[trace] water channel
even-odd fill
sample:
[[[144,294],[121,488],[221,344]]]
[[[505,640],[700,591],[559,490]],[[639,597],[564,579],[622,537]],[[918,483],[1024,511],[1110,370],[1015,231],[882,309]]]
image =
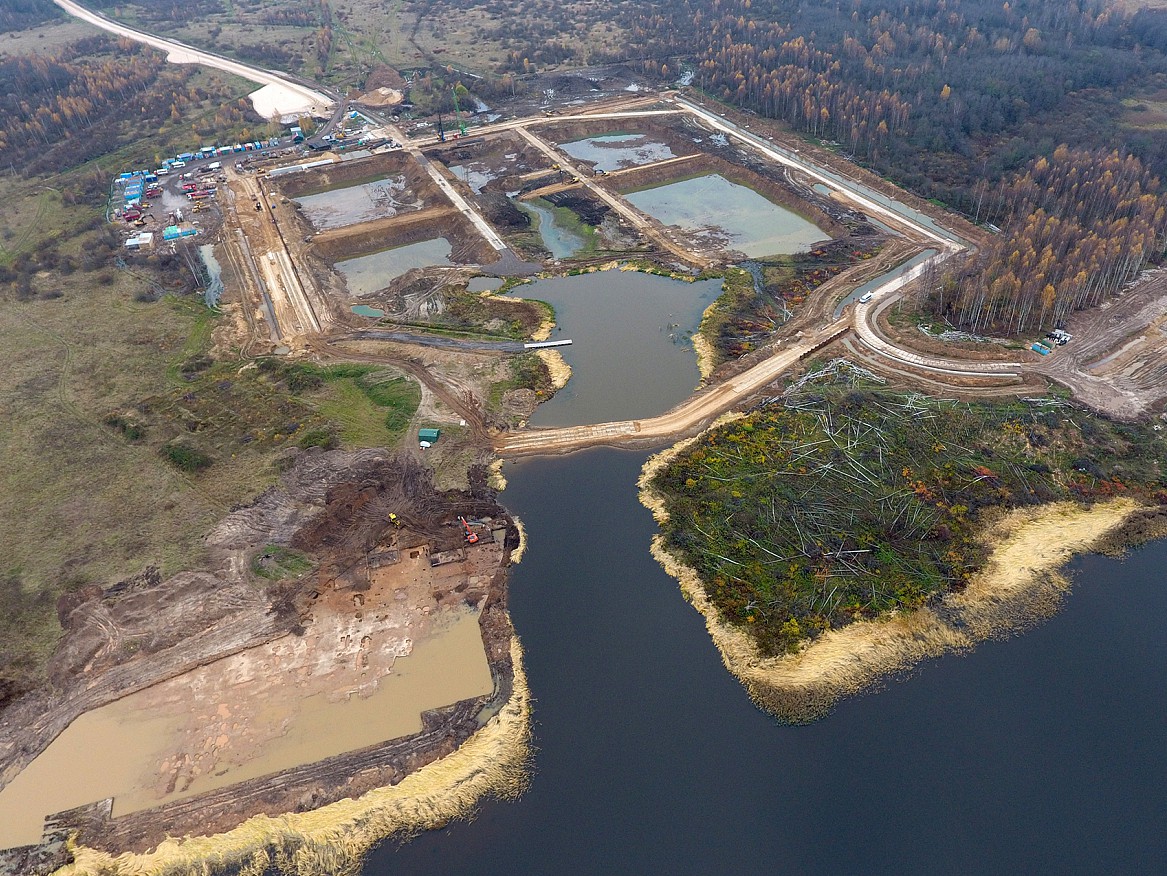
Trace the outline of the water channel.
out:
[[[532,214],[538,225],[538,231],[545,247],[554,259],[562,259],[570,257],[584,247],[585,241],[571,230],[563,227],[556,220],[555,211],[545,202],[541,204],[533,202],[516,202],[520,208]]]
[[[1076,584],[1062,613],[1023,635],[929,662],[885,689],[845,702],[829,717],[808,727],[783,727],[757,710],[722,665],[699,617],[647,552],[655,523],[637,501],[634,484],[645,453],[603,449],[506,465],[505,503],[526,521],[530,548],[512,576],[510,600],[534,699],[535,773],[530,791],[516,803],[485,802],[475,820],[377,850],[365,865],[364,876],[404,873],[608,874],[869,873],[1128,873],[1153,871],[1167,856],[1167,714],[1162,706],[1167,647],[1161,624],[1167,605],[1161,570],[1167,561],[1167,542],[1148,546],[1123,562],[1088,556],[1071,564]]]

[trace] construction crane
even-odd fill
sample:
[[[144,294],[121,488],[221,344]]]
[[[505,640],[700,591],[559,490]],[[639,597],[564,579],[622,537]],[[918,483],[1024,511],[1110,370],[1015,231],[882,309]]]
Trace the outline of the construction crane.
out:
[[[464,517],[459,516],[458,520],[463,530],[467,544],[476,544],[480,537],[473,531],[467,522]]]
[[[458,99],[458,92],[460,88],[466,94],[470,93],[459,82],[452,90],[453,100],[457,124],[459,128],[460,136],[464,136],[467,128],[466,124],[463,120]]]

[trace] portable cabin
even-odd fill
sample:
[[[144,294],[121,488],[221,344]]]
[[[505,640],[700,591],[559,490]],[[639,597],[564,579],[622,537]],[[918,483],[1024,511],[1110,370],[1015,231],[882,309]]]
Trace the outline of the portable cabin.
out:
[[[431,445],[439,439],[440,435],[440,430],[436,428],[421,428],[418,432],[418,441]]]

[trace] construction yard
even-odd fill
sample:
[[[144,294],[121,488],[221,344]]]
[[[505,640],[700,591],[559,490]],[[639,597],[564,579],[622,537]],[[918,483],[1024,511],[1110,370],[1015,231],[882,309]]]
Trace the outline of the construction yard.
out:
[[[1077,315],[1067,329],[1073,340],[1043,356],[1021,343],[997,344],[918,330],[912,303],[948,261],[983,245],[986,233],[752,117],[706,108],[674,92],[637,93],[502,117],[441,137],[419,123],[409,133],[366,106],[371,148],[266,149],[227,162],[207,153],[142,183],[156,214],[126,218],[134,176],[114,186],[124,201],[113,221],[176,233],[148,245],[182,247],[184,236],[213,243],[225,291],[197,346],[173,354],[174,386],[111,415],[106,424],[134,443],[145,433],[200,487],[200,433],[216,437],[215,475],[294,438],[295,448],[249,478],[263,493],[249,506],[224,487],[204,553],[188,546],[184,572],[150,570],[111,588],[87,587],[57,606],[67,633],[48,671],[64,693],[55,703],[33,696],[0,734],[0,773],[13,780],[0,795],[0,845],[36,843],[44,816],[81,806],[64,820],[82,826],[81,841],[112,850],[145,850],[168,832],[208,833],[235,827],[245,815],[309,808],[388,784],[454,749],[512,697],[513,669],[505,570],[521,536],[487,485],[484,465],[498,457],[567,452],[594,444],[659,444],[698,433],[725,412],[749,409],[815,361],[844,356],[897,383],[955,396],[1040,394],[1056,381],[1089,405],[1122,418],[1161,410],[1167,338],[1159,274],[1151,274],[1106,308]],[[528,420],[572,375],[560,349],[571,345],[552,306],[539,300],[539,278],[570,283],[584,272],[618,285],[618,268],[710,296],[649,317],[643,330],[698,361],[701,383],[645,415],[537,429]],[[52,776],[86,772],[60,752],[89,750],[132,712],[140,735],[129,760],[95,762],[91,777],[62,784]],[[201,227],[177,216],[184,199]],[[648,384],[647,368],[623,370]]]

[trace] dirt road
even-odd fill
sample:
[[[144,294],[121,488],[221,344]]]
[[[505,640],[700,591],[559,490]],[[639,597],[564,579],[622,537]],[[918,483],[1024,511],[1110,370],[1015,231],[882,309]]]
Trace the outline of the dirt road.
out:
[[[258,292],[267,294],[282,336],[286,338],[297,335],[321,333],[323,324],[331,322],[326,301],[313,289],[306,289],[288,251],[272,210],[271,202],[253,175],[231,173],[228,180],[234,195],[233,209],[228,212],[227,223],[240,228],[248,241],[244,258],[251,260],[253,282],[256,276],[263,282]],[[253,204],[260,209],[249,208]]]
[[[534,430],[502,436],[495,441],[495,450],[502,456],[562,452],[596,444],[608,444],[632,440],[675,439],[702,427],[743,400],[768,385],[803,358],[849,331],[849,321],[843,320],[832,324],[812,336],[798,340],[744,372],[693,396],[665,414],[651,418],[555,429]]]
[[[552,162],[560,165],[566,172],[579,179],[580,183],[646,237],[662,249],[673,254],[684,262],[704,268],[712,264],[710,259],[691,252],[675,243],[657,223],[642,214],[622,198],[616,197],[592,180],[552,146],[523,127],[515,128],[521,136],[546,155]]]

